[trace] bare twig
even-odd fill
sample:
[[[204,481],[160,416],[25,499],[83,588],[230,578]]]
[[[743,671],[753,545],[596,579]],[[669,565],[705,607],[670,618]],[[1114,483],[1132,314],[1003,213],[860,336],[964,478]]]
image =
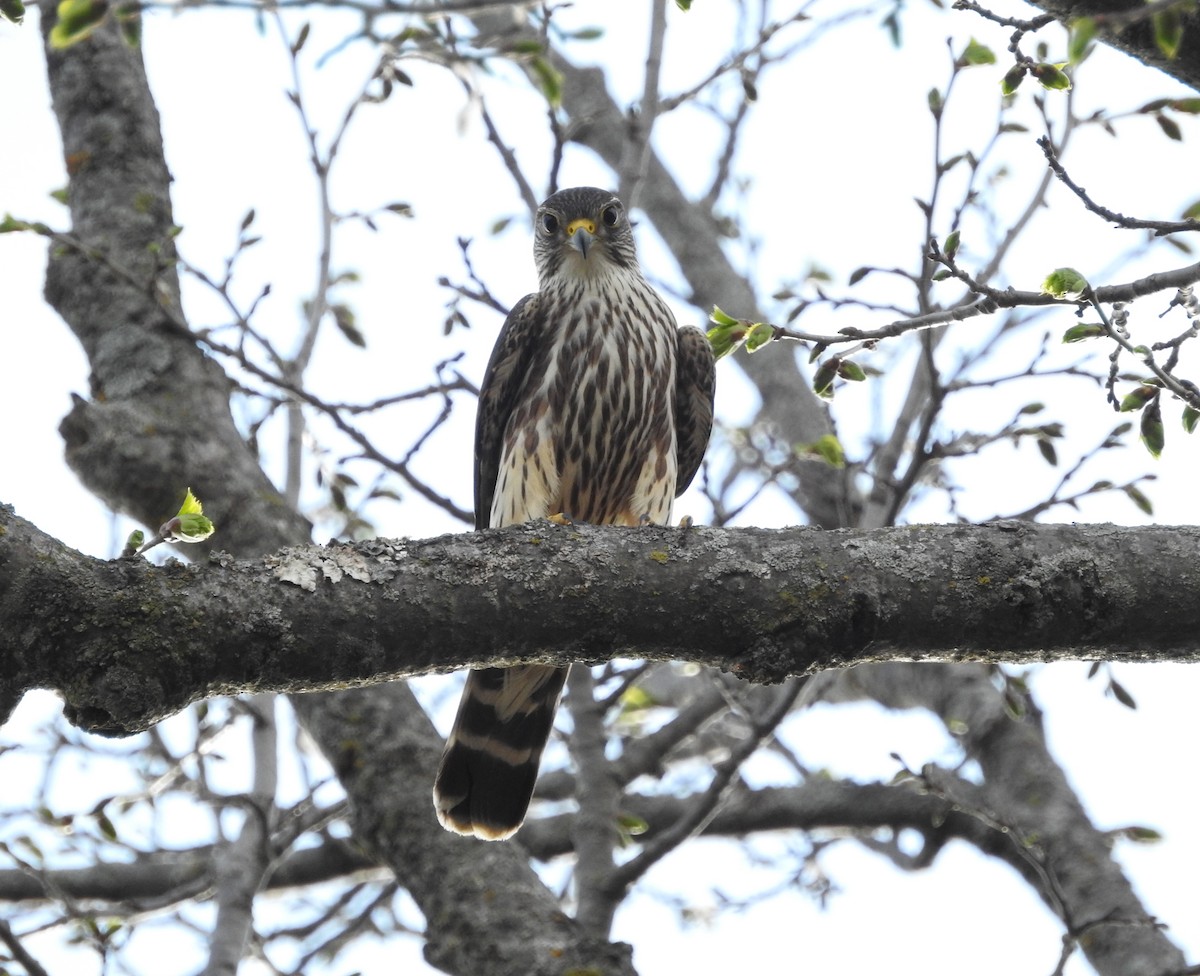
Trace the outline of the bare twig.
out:
[[[26,969],[28,976],[49,976],[47,970],[27,951],[11,928],[7,921],[0,919],[0,940],[12,954],[13,959]]]
[[[702,830],[715,814],[719,804],[743,763],[775,729],[791,709],[806,682],[806,678],[791,679],[777,694],[774,703],[757,719],[750,719],[750,734],[732,749],[727,759],[715,767],[712,781],[703,794],[694,799],[683,816],[668,828],[655,836],[638,855],[616,868],[605,882],[613,893],[622,893],[651,867],[690,836]]]
[[[1047,137],[1043,136],[1037,140],[1037,145],[1041,148],[1052,171],[1083,203],[1088,210],[1121,228],[1150,230],[1157,236],[1190,231],[1200,231],[1200,220],[1191,219],[1179,221],[1151,220],[1127,217],[1096,202],[1069,175],[1061,163],[1053,145]]]

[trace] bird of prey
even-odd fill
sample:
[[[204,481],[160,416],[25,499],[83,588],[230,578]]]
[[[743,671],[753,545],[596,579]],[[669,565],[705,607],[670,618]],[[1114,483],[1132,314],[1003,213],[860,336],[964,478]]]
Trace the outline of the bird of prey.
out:
[[[565,188],[549,197],[536,211],[534,252],[540,290],[521,299],[507,317],[490,358],[480,390],[475,439],[475,528],[499,527],[557,515],[592,524],[633,526],[669,522],[673,499],[687,487],[698,470],[709,439],[713,416],[714,358],[705,334],[694,327],[679,328],[666,304],[641,275],[627,212],[618,197],[599,188]],[[524,819],[567,669],[537,665],[471,670],[437,775],[433,797],[439,821],[449,830],[494,841],[512,836]]]

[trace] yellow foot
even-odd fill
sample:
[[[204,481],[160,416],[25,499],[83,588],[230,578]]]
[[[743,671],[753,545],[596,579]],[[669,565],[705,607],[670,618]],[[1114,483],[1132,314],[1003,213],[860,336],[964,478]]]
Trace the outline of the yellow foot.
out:
[[[678,528],[683,529],[689,529],[693,527],[694,523],[693,519],[690,515],[686,515],[681,518]]]
[[[564,513],[560,512],[547,516],[548,520],[555,524],[563,526],[567,526],[575,524],[573,519]]]

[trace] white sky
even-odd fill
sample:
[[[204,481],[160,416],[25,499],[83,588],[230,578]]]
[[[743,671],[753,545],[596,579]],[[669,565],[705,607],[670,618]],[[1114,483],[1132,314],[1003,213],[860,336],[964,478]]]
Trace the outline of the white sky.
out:
[[[874,18],[817,45],[768,77],[741,149],[740,168],[754,179],[744,200],[726,200],[761,243],[752,264],[764,295],[817,262],[840,284],[860,264],[913,267],[920,224],[913,197],[928,195],[932,169],[925,92],[949,76],[944,38],[975,36],[1001,54],[1008,35],[967,14],[940,15],[928,4],[908,5],[904,48],[894,52]],[[456,238],[469,235],[476,268],[504,302],[513,302],[536,284],[520,202],[457,84],[441,68],[410,64],[416,86],[362,111],[339,163],[335,207],[364,210],[398,200],[413,204],[416,220],[380,217],[380,234],[347,226],[339,240],[340,267],[355,267],[363,281],[346,292],[370,344],[364,354],[327,333],[309,378],[323,397],[367,400],[427,383],[430,363],[467,348],[463,372],[478,380],[499,320],[470,309],[473,331],[442,337],[445,300],[437,276],[462,279]],[[680,889],[702,905],[710,888],[747,893],[767,875],[732,846],[708,843],[666,859],[619,913],[615,935],[633,943],[645,976],[761,965],[783,953],[810,972],[892,970],[910,960],[927,972],[1050,973],[1062,930],[1012,872],[956,844],[927,872],[905,877],[853,844],[836,846],[821,861],[843,892],[822,912],[800,893],[679,933],[671,912],[648,893]],[[162,119],[183,256],[217,274],[249,207],[265,240],[246,254],[237,274],[244,302],[272,282],[258,325],[281,339],[291,334],[316,268],[316,198],[298,123],[283,95],[290,78],[273,26],[258,34],[249,15],[204,13],[150,17],[144,50]],[[1194,788],[1174,745],[1200,739],[1195,671],[1178,666],[1122,667],[1116,673],[1140,702],[1133,714],[1084,680],[1086,664],[1042,669],[1033,681],[1052,745],[1097,824],[1106,829],[1139,822],[1165,832],[1166,843],[1116,849],[1143,897],[1193,959],[1200,955],[1200,920],[1187,881],[1200,865]],[[130,526],[110,519],[64,466],[57,428],[74,392],[87,395],[87,363],[70,333],[40,299],[44,248],[35,238],[0,236],[0,340],[8,353],[0,395],[6,450],[0,462],[0,501],[85,553],[110,556]],[[33,23],[0,26],[0,211],[65,226],[66,212],[46,195],[65,181]],[[1200,126],[1185,124],[1185,143],[1169,143],[1147,117],[1119,122],[1117,141],[1098,131],[1080,133],[1066,164],[1094,197],[1126,215],[1173,218],[1200,193],[1195,174]],[[913,767],[952,754],[933,720],[857,708],[817,708],[795,721],[790,741],[809,765],[860,778],[891,778],[895,750]],[[1013,285],[1035,289],[1048,270],[1067,264],[1097,276],[1136,241],[1109,229],[1058,189],[1010,266]],[[1046,421],[1068,418],[1083,444],[1097,440],[1120,419],[1105,409],[1102,390],[1078,380],[963,398],[952,418],[963,429],[990,429],[1031,399],[1047,402]],[[1026,447],[999,446],[954,470],[970,518],[1016,511],[1041,497],[1059,475]],[[1155,471],[1161,479],[1151,489],[1158,523],[1193,522],[1195,451],[1167,406],[1167,452],[1155,463],[1136,445],[1091,467],[1080,482]],[[731,36],[724,8],[699,3],[686,17],[672,7],[663,90],[678,91],[705,73]],[[562,22],[604,24],[609,34],[580,57],[619,65],[612,86],[622,104],[639,96],[645,24],[596,0],[579,0]],[[1180,87],[1120,56],[1100,52],[1083,68],[1077,111],[1135,106]],[[548,147],[542,105],[519,83],[500,77],[491,84],[489,106],[533,179],[543,179]],[[946,155],[979,144],[994,121],[1000,66],[965,72],[947,114]],[[715,131],[698,112],[662,118],[655,142],[693,193],[705,189]],[[363,44],[305,76],[317,128],[327,133],[374,60]],[[469,508],[471,406],[465,405],[417,467]],[[998,199],[1015,209],[1042,167],[1029,89],[1017,113],[1035,131],[1010,138],[1004,157],[1013,172]],[[840,391],[833,409],[851,453],[870,433],[879,391],[899,388],[899,379]],[[380,534],[425,536],[462,528],[441,513],[414,502],[374,509]],[[1113,497],[1050,517],[1139,524],[1148,521],[1126,500]],[[732,422],[750,415],[753,397],[730,365],[721,366],[719,411]],[[413,960],[405,972],[426,971],[408,945],[378,956],[366,945],[346,962],[368,973],[394,971],[399,953]],[[608,183],[607,173],[582,151],[570,150],[561,183]],[[681,280],[644,223],[639,243],[650,274],[670,284]],[[0,739],[17,743],[55,704],[44,695],[28,702]],[[191,282],[184,295],[194,326],[224,321],[213,298]],[[355,23],[327,17],[308,45],[309,63]],[[799,322],[807,331],[834,331],[862,314],[817,312]],[[787,524],[795,512],[768,501],[745,514],[744,523]],[[1178,255],[1141,262],[1113,282],[1194,259]],[[409,446],[399,426],[380,423],[380,443],[398,454]],[[908,513],[911,520],[945,518],[944,504],[934,496]],[[7,806],[18,796],[11,752],[0,758]],[[1028,338],[1008,346],[1008,367],[1022,368],[1032,355]],[[1166,303],[1139,302],[1137,323],[1150,322]],[[1043,322],[1055,336],[1075,321],[1061,311]],[[978,239],[964,232],[963,261],[985,253]],[[957,334],[983,336],[995,325],[978,319]],[[518,218],[497,238],[488,229],[505,213]],[[1084,354],[1074,346],[1052,352],[1059,363]],[[768,837],[755,845],[768,855],[781,840]],[[696,312],[676,303],[681,321],[697,321]],[[682,505],[702,518],[702,501]],[[1067,973],[1089,971],[1076,958]]]

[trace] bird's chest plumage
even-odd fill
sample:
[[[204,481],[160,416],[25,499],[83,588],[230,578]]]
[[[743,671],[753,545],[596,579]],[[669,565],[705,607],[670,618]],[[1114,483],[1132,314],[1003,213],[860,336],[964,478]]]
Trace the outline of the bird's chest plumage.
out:
[[[645,516],[658,523],[669,519],[676,478],[674,407],[677,331],[669,310],[644,282],[627,283],[608,278],[602,283],[585,282],[545,300],[546,340],[526,378],[518,408],[510,419],[501,466],[501,482],[493,508],[493,525],[558,513],[595,524],[635,524]]]

